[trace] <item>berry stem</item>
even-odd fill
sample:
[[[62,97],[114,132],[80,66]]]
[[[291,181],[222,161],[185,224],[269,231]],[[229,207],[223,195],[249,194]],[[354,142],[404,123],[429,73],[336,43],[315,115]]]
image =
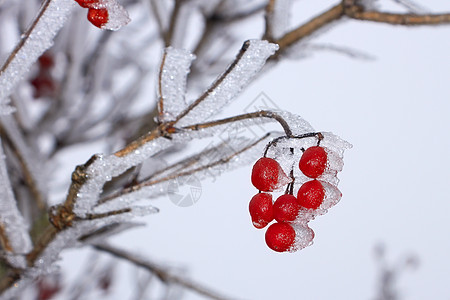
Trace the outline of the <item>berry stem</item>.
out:
[[[301,139],[311,137],[317,137],[318,139],[318,144],[324,138],[322,133],[320,132],[313,132],[309,133],[306,133],[298,136],[292,135],[281,136],[274,139],[266,145],[266,148],[263,155],[265,158],[270,147],[275,146],[276,146],[277,142],[284,139],[294,138],[297,139]],[[305,149],[301,150],[304,151],[304,150]]]

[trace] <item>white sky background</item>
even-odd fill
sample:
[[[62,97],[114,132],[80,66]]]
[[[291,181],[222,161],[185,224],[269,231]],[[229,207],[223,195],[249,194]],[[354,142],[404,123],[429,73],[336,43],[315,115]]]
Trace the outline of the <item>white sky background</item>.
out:
[[[154,201],[161,213],[146,218],[147,227],[130,231],[113,239],[114,243],[158,261],[187,267],[192,278],[230,296],[242,299],[373,299],[376,293],[378,269],[373,253],[374,246],[379,243],[386,244],[388,261],[393,264],[410,254],[417,256],[421,263],[417,270],[401,274],[398,284],[402,299],[449,299],[450,254],[450,182],[448,172],[450,165],[449,117],[450,109],[450,26],[408,28],[347,20],[319,37],[316,41],[358,49],[376,57],[375,61],[361,61],[331,52],[315,52],[313,56],[297,61],[285,61],[263,76],[245,92],[226,114],[237,114],[263,91],[281,108],[302,116],[318,130],[331,131],[352,143],[354,148],[346,152],[344,170],[340,175],[343,198],[339,204],[310,224],[316,235],[312,246],[293,254],[277,254],[266,247],[264,240],[264,230],[253,229],[248,212],[248,202],[256,192],[250,181],[251,166],[247,166],[212,180],[203,181],[201,201],[190,208],[180,208],[172,204],[167,197]],[[297,1],[293,21],[332,5],[332,1]],[[121,299],[130,293],[130,277],[120,276],[123,281],[113,299]],[[450,1],[421,1],[434,11],[450,11]],[[69,261],[87,252],[76,250],[64,254],[63,268],[73,267]],[[204,298],[190,293],[184,299],[191,300]]]

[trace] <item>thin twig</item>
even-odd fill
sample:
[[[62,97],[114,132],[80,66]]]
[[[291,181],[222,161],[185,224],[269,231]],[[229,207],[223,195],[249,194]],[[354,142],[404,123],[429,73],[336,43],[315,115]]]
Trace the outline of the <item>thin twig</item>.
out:
[[[162,121],[163,119],[162,117],[164,113],[164,96],[162,90],[162,79],[165,62],[167,55],[167,51],[164,51],[162,59],[160,66],[158,78],[158,93],[159,97],[158,101],[158,105],[157,105],[159,113],[159,121]]]
[[[321,28],[341,18],[344,14],[344,8],[341,2],[329,9],[323,13],[315,17],[293,30],[287,33],[280,38],[274,42],[279,45],[280,49],[275,55],[269,59],[273,59],[289,47],[317,31]]]
[[[260,142],[268,137],[271,133],[268,133],[251,144],[239,150],[224,158],[222,158],[213,162],[196,168],[188,171],[170,174],[167,176],[153,180],[142,182],[138,182],[133,185],[115,193],[103,198],[98,201],[98,205],[102,204],[119,197],[133,193],[143,188],[168,181],[179,177],[188,176],[219,165],[225,164],[235,157],[248,150],[256,145]]]
[[[165,47],[167,47],[171,45],[172,39],[178,18],[177,18],[180,11],[182,0],[175,0],[174,6],[172,12],[170,19],[169,27],[167,30],[164,35],[164,39]]]
[[[233,123],[239,121],[247,119],[268,118],[276,120],[282,127],[285,132],[287,136],[292,136],[292,132],[288,124],[283,117],[276,113],[271,111],[263,110],[255,112],[239,115],[219,120],[191,125],[181,128],[184,130],[196,130],[208,128],[229,123]]]
[[[37,181],[29,167],[26,159],[18,146],[10,136],[8,132],[0,122],[0,135],[2,138],[10,148],[18,160],[23,174],[24,181],[28,187],[34,199],[39,210],[43,212],[47,206],[43,196],[38,186]]]
[[[315,17],[298,27],[287,33],[276,41],[280,48],[278,52],[269,59],[277,59],[287,48],[318,31],[325,26],[346,16],[351,19],[384,23],[395,25],[415,26],[422,25],[433,25],[446,24],[450,23],[450,13],[434,14],[397,14],[375,11],[368,11],[362,6],[357,4],[355,0],[342,0],[342,1],[321,14]]]
[[[268,40],[268,41],[272,42],[273,40],[273,23],[272,25],[273,16],[275,5],[276,0],[269,0],[269,1],[265,9],[265,31],[262,39]]]
[[[184,287],[199,294],[207,297],[211,299],[222,300],[228,299],[232,299],[218,294],[218,293],[213,291],[209,288],[204,286],[204,285],[187,278],[172,273],[166,269],[146,259],[139,258],[138,255],[128,252],[106,244],[93,244],[92,246],[96,249],[100,251],[106,252],[115,256],[119,258],[124,259],[134,264],[143,268],[156,275],[162,282],[167,283],[171,283],[179,285]]]
[[[346,14],[349,17],[353,19],[360,20],[384,23],[395,25],[417,26],[422,25],[438,25],[443,24],[450,23],[450,13],[444,14],[426,14],[422,15],[410,14],[399,14],[389,13],[374,11],[353,11]]]

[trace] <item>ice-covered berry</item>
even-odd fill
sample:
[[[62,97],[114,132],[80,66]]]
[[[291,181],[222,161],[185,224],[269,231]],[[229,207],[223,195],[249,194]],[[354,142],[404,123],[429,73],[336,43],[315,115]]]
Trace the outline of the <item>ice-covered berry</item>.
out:
[[[283,252],[288,251],[294,247],[296,233],[292,226],[287,223],[275,223],[270,225],[266,232],[265,236],[265,240],[268,247],[273,250],[279,252]]]
[[[254,165],[252,171],[251,179],[252,183],[258,190],[263,191],[270,192],[275,190],[289,183],[290,179],[286,175],[277,161],[271,158],[263,157],[258,160]]]
[[[303,184],[300,188],[297,195],[297,200],[299,204],[303,207],[310,209],[316,209],[322,204],[325,197],[325,190],[321,182],[317,180],[312,180]]]
[[[259,229],[263,228],[273,220],[273,208],[272,195],[265,193],[258,193],[252,198],[249,204],[249,211],[251,216],[252,222],[255,227]]]
[[[85,8],[89,8],[93,6],[95,4],[99,3],[99,0],[75,0],[81,7]]]
[[[309,147],[303,154],[299,162],[299,167],[302,172],[308,177],[312,178],[316,178],[324,173],[327,166],[327,161],[328,155],[324,148],[319,146]]]
[[[104,8],[99,9],[89,8],[87,17],[90,22],[95,26],[101,28],[108,22],[109,17],[108,10]]]
[[[299,213],[301,207],[298,202],[295,196],[288,194],[286,194],[279,197],[275,202],[273,206],[273,214],[275,219],[279,222],[290,222],[294,221],[297,217]]]

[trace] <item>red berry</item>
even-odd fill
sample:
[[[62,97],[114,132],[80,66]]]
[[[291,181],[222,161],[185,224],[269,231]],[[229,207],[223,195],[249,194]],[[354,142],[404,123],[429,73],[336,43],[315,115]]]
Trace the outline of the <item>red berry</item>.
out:
[[[53,96],[56,90],[56,85],[52,78],[50,74],[46,72],[41,72],[38,76],[30,81],[31,85],[33,85],[34,89],[34,93],[33,94],[34,98],[38,98],[46,96],[50,96],[49,97]]]
[[[100,28],[108,22],[108,10],[104,8],[98,9],[89,8],[87,17],[90,22],[95,26]]]
[[[316,178],[324,173],[327,166],[327,154],[323,147],[318,146],[314,146],[309,148],[303,153],[299,163],[299,167],[302,172],[308,177],[312,178]]]
[[[277,161],[271,158],[263,157],[258,160],[253,167],[251,179],[252,183],[258,190],[263,191],[270,192],[288,183],[289,179],[286,175]]]
[[[89,8],[93,6],[95,4],[99,3],[99,0],[75,0],[81,7],[85,8]]]
[[[312,180],[303,184],[300,188],[297,195],[297,200],[299,204],[303,207],[310,209],[317,209],[322,203],[325,197],[325,191],[323,185],[317,180]]]
[[[264,228],[269,223],[273,220],[273,210],[272,195],[265,193],[258,193],[252,198],[249,204],[249,210],[252,220],[254,226],[259,229]]]
[[[54,59],[52,55],[48,52],[45,52],[40,56],[38,60],[40,68],[44,70],[47,70],[53,67],[54,65]]]
[[[288,194],[286,194],[281,196],[276,200],[274,204],[273,209],[274,218],[279,222],[289,222],[293,221],[297,218],[300,208],[301,208],[295,196]]]
[[[289,224],[285,223],[275,223],[270,225],[266,232],[265,237],[266,243],[269,248],[275,251],[280,252],[284,252],[289,250],[293,248],[295,242],[295,238],[296,234],[294,229]]]

